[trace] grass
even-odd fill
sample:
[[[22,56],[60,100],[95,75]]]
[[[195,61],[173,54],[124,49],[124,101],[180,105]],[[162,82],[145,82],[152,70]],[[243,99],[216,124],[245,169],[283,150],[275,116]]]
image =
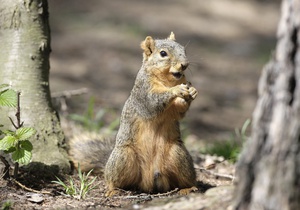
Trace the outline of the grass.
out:
[[[251,120],[247,119],[244,123],[241,129],[236,128],[234,134],[233,134],[231,139],[217,142],[212,145],[206,147],[201,153],[212,155],[222,156],[223,157],[231,162],[236,162],[241,151],[244,143],[248,138],[246,134],[247,129],[251,122]]]
[[[79,199],[85,199],[87,195],[90,191],[96,187],[96,185],[94,185],[94,183],[97,177],[95,177],[92,179],[89,177],[92,171],[91,169],[87,174],[81,172],[80,165],[78,165],[78,175],[80,182],[79,184],[76,184],[71,176],[69,177],[68,184],[64,183],[62,180],[57,177],[57,181],[51,181],[54,183],[58,184],[64,188],[65,194],[66,195]]]
[[[3,202],[2,207],[1,205],[1,210],[8,210],[13,209],[13,205],[12,201],[8,201],[10,200]]]
[[[117,129],[119,125],[119,119],[116,115],[116,114],[113,110],[106,108],[100,109],[97,113],[95,110],[95,98],[91,97],[89,101],[88,106],[84,113],[82,114],[72,114],[69,116],[71,120],[79,124],[85,129],[89,131],[101,132],[102,134],[106,134],[108,135],[116,133]],[[112,121],[108,122],[107,118],[110,118],[111,120]]]

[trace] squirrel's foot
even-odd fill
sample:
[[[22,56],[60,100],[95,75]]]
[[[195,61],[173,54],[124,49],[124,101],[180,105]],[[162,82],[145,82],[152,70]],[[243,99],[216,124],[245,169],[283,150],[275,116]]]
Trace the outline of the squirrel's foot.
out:
[[[121,194],[122,191],[118,189],[114,189],[106,191],[105,196],[106,197],[112,197],[112,196]]]
[[[181,195],[187,195],[191,193],[191,192],[195,192],[198,191],[198,188],[194,186],[193,187],[181,189],[178,193]]]

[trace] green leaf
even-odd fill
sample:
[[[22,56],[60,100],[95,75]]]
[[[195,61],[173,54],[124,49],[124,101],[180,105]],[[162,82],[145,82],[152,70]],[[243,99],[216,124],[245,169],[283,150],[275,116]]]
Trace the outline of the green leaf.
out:
[[[16,151],[16,147],[14,146],[12,147],[11,147],[3,152],[7,153],[6,154],[12,153],[12,152]]]
[[[75,121],[79,123],[86,124],[88,120],[87,117],[81,115],[75,114],[70,114],[70,116],[69,116],[71,120]]]
[[[32,155],[33,154],[29,151],[25,150],[21,148],[22,149],[19,149],[12,153],[12,159],[15,161],[25,165],[29,163],[31,159]]]
[[[4,132],[2,133],[8,136],[14,136],[15,134],[16,133],[10,130],[5,130],[1,131]]]
[[[11,148],[12,147],[14,147],[17,140],[14,136],[6,136],[1,140],[0,141],[0,150],[7,150]]]
[[[17,105],[17,94],[14,90],[10,89],[7,89],[0,92],[0,106],[16,107]]]
[[[33,147],[32,143],[28,140],[25,140],[20,142],[20,147],[25,150],[30,152],[31,150],[32,152]]]
[[[9,89],[9,85],[7,84],[0,84],[0,89],[6,89],[4,90]]]
[[[36,133],[36,130],[34,128],[26,127],[28,128],[24,127],[22,127],[16,130],[16,135],[18,139],[22,141],[22,140],[26,140]]]

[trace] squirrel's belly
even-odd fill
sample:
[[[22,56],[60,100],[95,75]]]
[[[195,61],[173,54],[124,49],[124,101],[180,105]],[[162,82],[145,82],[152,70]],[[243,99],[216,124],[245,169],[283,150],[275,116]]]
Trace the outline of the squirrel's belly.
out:
[[[164,153],[163,151],[155,150],[155,153],[151,152],[148,153],[157,154],[155,155],[150,157],[150,156],[143,157],[143,160],[141,166],[141,174],[140,189],[145,192],[154,192],[152,193],[161,192],[165,192],[169,191],[172,184],[170,179],[170,174],[167,172],[165,164],[166,164],[167,157],[163,157],[162,153],[163,154],[166,154],[164,150]],[[160,147],[163,148],[165,147]]]
[[[170,190],[170,181],[168,177],[162,172],[157,170],[152,170],[150,169],[149,171],[143,170],[141,181],[139,185],[141,185],[139,187],[142,191],[152,193],[162,192],[166,192]]]
[[[174,179],[173,174],[170,173],[175,169],[170,169],[170,167],[176,167],[172,164],[167,164],[171,162],[172,157],[170,154],[171,149],[176,145],[179,133],[174,132],[170,132],[170,130],[177,130],[174,128],[175,124],[159,124],[154,121],[148,122],[140,119],[139,123],[139,127],[135,137],[136,141],[136,154],[139,160],[140,166],[141,177],[139,187],[142,191],[147,192],[166,192],[170,190],[174,185],[173,181]],[[179,171],[176,168],[175,171]]]

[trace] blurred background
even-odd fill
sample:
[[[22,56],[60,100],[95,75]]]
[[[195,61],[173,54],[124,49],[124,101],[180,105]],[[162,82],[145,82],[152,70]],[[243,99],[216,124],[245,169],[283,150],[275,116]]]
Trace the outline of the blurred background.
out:
[[[142,63],[142,53],[139,44],[148,34],[155,38],[166,38],[173,30],[177,41],[186,47],[190,65],[185,75],[199,92],[184,120],[183,125],[188,136],[193,136],[192,141],[210,142],[230,139],[237,128],[241,128],[244,122],[251,117],[257,98],[257,84],[262,69],[270,57],[276,42],[276,30],[280,13],[280,1],[230,0],[157,0],[148,1],[144,0],[91,0],[87,1],[77,0],[49,0],[50,24],[52,35],[52,46],[50,78],[50,82],[52,93],[78,89],[85,87],[89,89],[88,93],[74,97],[68,102],[69,112],[83,114],[88,106],[91,96],[95,99],[93,108],[95,113],[107,108],[113,110],[117,119],[133,85],[135,77]]]

